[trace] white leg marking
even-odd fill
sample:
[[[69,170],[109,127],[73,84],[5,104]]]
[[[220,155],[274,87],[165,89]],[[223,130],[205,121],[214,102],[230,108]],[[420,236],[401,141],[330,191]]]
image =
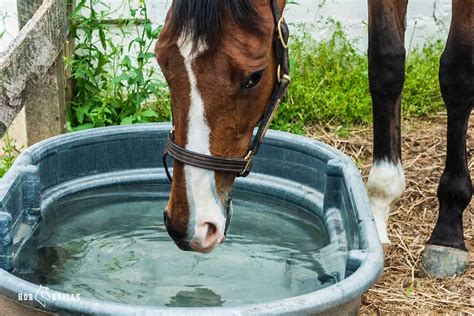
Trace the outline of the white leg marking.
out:
[[[371,206],[381,242],[384,246],[388,246],[390,242],[388,237],[387,228],[390,211],[393,205],[405,191],[406,185],[403,169],[400,163],[396,164],[388,161],[376,161],[373,165],[370,172],[367,187]]]
[[[191,237],[191,243],[195,243],[204,248],[212,246],[211,244],[206,244],[207,226],[205,223],[211,223],[215,225],[219,234],[223,235],[225,227],[225,222],[224,211],[215,194],[216,190],[215,175],[214,171],[207,170],[185,165],[184,169],[185,171],[188,205],[190,213],[188,232],[194,231],[194,236]],[[210,130],[205,118],[204,105],[200,92],[197,86],[197,80],[192,68],[193,59],[208,48],[204,45],[200,45],[194,52],[192,42],[182,37],[178,43],[182,55],[185,61],[185,66],[189,80],[191,92],[190,93],[190,104],[188,120],[188,131],[186,149],[203,154],[210,155]]]

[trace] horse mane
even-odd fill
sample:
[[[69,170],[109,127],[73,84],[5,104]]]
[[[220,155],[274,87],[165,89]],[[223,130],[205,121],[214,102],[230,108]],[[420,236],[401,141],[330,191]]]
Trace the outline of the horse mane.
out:
[[[170,25],[171,32],[177,36],[184,35],[192,40],[194,49],[197,47],[200,42],[204,40],[210,48],[216,47],[219,42],[221,36],[224,28],[224,19],[230,17],[240,26],[251,31],[261,32],[260,23],[260,18],[251,0],[174,0],[171,10],[172,10]]]

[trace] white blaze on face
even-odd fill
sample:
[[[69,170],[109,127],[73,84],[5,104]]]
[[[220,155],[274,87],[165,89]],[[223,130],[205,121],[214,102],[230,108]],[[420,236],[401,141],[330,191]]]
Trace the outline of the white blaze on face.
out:
[[[225,228],[225,222],[224,211],[217,194],[215,179],[215,172],[187,165],[184,166],[189,213],[189,217],[188,231],[190,242],[195,243],[204,248],[211,246],[205,243],[208,228],[206,223],[211,223],[216,226],[217,230],[220,235],[218,239],[222,239]],[[205,117],[204,103],[197,85],[197,79],[192,68],[193,60],[207,49],[206,45],[202,42],[194,51],[192,42],[182,35],[177,44],[183,57],[190,85],[190,104],[188,118],[188,126],[187,143],[185,148],[191,151],[203,154],[210,155],[210,130]]]
[[[393,205],[400,197],[405,190],[406,186],[405,177],[401,163],[396,164],[383,160],[381,161],[376,161],[373,165],[370,172],[367,184],[368,193],[371,206],[381,242],[384,246],[388,246],[390,242],[388,237],[387,228],[390,211]]]

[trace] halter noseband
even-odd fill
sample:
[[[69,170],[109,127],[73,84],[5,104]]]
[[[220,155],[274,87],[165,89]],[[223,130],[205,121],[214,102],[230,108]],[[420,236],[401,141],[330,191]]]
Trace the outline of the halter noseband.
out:
[[[274,46],[276,59],[278,63],[276,74],[277,80],[272,94],[269,100],[264,114],[260,122],[257,132],[248,149],[246,156],[242,158],[232,158],[216,157],[202,154],[188,150],[178,145],[174,141],[174,132],[172,131],[163,156],[163,163],[168,179],[172,182],[172,177],[169,171],[166,158],[169,155],[181,163],[204,169],[225,172],[234,173],[241,177],[245,177],[250,173],[253,162],[253,157],[257,154],[274,115],[279,105],[286,94],[287,89],[291,79],[289,75],[289,56],[288,51],[289,29],[277,5],[277,0],[272,0],[271,5],[274,21],[277,31],[274,36]]]

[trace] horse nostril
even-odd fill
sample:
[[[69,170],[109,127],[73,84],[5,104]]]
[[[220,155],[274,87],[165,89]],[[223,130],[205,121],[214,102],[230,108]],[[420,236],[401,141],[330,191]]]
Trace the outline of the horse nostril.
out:
[[[218,230],[215,224],[208,222],[207,222],[203,225],[207,226],[206,241],[206,243],[212,243],[217,239],[218,235]]]

